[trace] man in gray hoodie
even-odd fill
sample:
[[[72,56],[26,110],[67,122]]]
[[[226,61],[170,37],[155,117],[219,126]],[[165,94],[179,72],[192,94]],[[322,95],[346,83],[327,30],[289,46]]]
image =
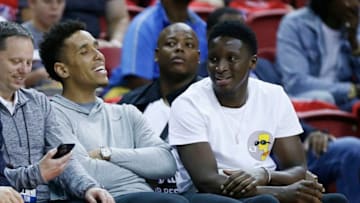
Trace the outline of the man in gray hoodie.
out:
[[[92,176],[103,185],[115,198],[116,202],[146,202],[150,203],[173,202],[187,202],[186,198],[173,194],[155,193],[147,183],[146,179],[156,179],[169,177],[175,174],[176,168],[175,162],[170,152],[170,146],[156,136],[143,116],[134,106],[126,105],[105,104],[101,99],[96,97],[96,89],[101,86],[106,86],[108,82],[104,56],[98,49],[99,43],[91,34],[86,31],[84,24],[74,21],[68,21],[55,26],[45,35],[44,40],[40,47],[40,55],[47,71],[52,78],[62,83],[63,87],[62,95],[55,95],[52,99],[52,103],[55,109],[59,123],[68,136],[64,141],[76,143],[74,154]]]
[[[71,153],[57,159],[52,158],[57,151],[55,147],[61,143],[59,138],[63,135],[55,118],[55,114],[46,96],[33,90],[29,90],[23,89],[25,79],[27,75],[31,70],[34,46],[31,34],[18,24],[11,22],[0,22],[0,119],[3,124],[2,136],[3,144],[1,147],[6,165],[5,169],[2,171],[12,187],[19,191],[24,190],[24,195],[29,195],[38,202],[47,202],[50,198],[50,194],[48,185],[49,181],[55,180],[71,195],[94,203],[98,200],[104,202],[113,202],[114,200],[106,190],[100,188],[98,183],[88,175],[81,165],[76,160],[71,158]]]

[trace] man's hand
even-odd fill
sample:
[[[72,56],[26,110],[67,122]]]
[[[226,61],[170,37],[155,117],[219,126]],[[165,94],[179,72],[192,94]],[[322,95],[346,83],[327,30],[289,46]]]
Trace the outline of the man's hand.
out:
[[[10,187],[0,186],[0,203],[22,203],[24,202],[20,194],[12,188]]]
[[[261,168],[260,168],[247,172],[248,171],[238,170],[236,171],[224,170],[223,173],[229,176],[228,178],[222,186],[221,189],[222,193],[226,195],[233,196],[237,198],[247,196],[249,196],[255,192],[256,188],[256,186],[262,185],[266,185],[267,183],[268,178],[265,170]]]
[[[102,160],[103,158],[101,156],[100,152],[100,148],[98,148],[89,152],[88,153],[91,158],[96,159]]]
[[[321,203],[322,195],[322,191],[325,191],[324,190],[323,186],[316,181],[305,180],[301,180],[299,181],[287,186],[283,186],[284,191],[279,193],[278,199],[279,197],[280,202],[287,203]]]
[[[99,202],[104,203],[115,203],[114,199],[113,198],[109,193],[109,192],[103,189],[94,187],[89,189],[88,189],[85,194],[85,200],[90,203],[95,203]]]
[[[42,178],[47,182],[53,179],[61,174],[65,169],[71,157],[71,152],[67,154],[62,157],[55,159],[51,158],[56,154],[57,150],[55,147],[54,149],[50,150],[40,161],[39,163],[40,171]]]
[[[304,143],[305,150],[312,150],[317,157],[319,157],[324,153],[327,151],[329,141],[331,141],[337,139],[333,136],[327,133],[320,131],[314,131],[309,134]]]

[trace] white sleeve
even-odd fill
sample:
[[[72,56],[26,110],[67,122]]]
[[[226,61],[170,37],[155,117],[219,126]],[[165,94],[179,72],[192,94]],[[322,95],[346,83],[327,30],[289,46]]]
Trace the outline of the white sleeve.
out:
[[[182,145],[195,143],[202,142],[208,142],[207,131],[208,127],[206,121],[206,117],[201,113],[197,107],[200,103],[195,104],[191,99],[184,96],[179,96],[173,103],[171,107],[169,125],[169,141],[170,145]]]
[[[275,134],[277,138],[286,137],[300,134],[304,131],[303,130],[300,123],[294,108],[292,104],[290,99],[283,89],[282,87],[280,92],[279,90],[279,94],[278,96],[279,100],[278,105],[279,112],[278,123]]]

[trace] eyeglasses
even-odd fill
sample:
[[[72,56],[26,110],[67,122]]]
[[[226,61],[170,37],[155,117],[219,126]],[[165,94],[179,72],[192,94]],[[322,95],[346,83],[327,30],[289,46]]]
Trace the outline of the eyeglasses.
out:
[[[254,145],[256,146],[260,144],[262,145],[269,144],[270,144],[270,142],[265,140],[261,140],[259,141],[255,141]]]

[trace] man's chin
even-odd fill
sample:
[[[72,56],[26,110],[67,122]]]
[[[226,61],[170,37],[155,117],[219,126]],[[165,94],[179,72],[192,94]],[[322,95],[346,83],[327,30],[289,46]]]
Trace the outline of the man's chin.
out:
[[[108,81],[106,82],[100,83],[99,82],[98,87],[102,87],[103,88],[108,86],[109,82]]]

